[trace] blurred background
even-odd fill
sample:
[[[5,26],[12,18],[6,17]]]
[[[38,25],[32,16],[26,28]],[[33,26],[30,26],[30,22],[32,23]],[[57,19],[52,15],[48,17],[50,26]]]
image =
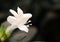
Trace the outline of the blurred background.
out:
[[[3,23],[5,21],[6,21],[7,16],[11,15],[10,11],[9,13],[9,9],[17,10],[15,9],[19,6],[24,12],[25,13],[30,13],[34,16],[31,18],[33,26],[32,24],[32,26],[36,27],[37,31],[38,32],[34,35],[33,39],[32,37],[30,41],[56,41],[56,42],[60,41],[60,28],[59,30],[60,26],[59,23],[60,25],[60,0],[0,0],[0,26],[2,22]],[[32,28],[31,27],[31,29],[32,29]]]

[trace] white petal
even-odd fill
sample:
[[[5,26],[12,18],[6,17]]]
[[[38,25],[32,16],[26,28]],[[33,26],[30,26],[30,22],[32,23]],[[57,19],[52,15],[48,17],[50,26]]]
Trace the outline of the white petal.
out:
[[[28,27],[29,27],[29,25],[25,25]]]
[[[29,18],[33,17],[32,16],[31,14],[25,14],[18,20],[19,22],[18,23],[22,25],[26,24]]]
[[[9,11],[16,17],[19,15],[14,11],[15,10],[10,9]]]
[[[28,32],[28,28],[24,25],[19,26],[17,27],[22,31]]]
[[[28,13],[27,13],[23,15],[25,16],[24,17],[28,18],[28,19],[32,17],[32,14]]]
[[[23,23],[26,24],[26,22],[29,21],[27,20],[33,16],[30,14],[24,14],[23,17]]]
[[[17,11],[18,15],[21,16],[23,15],[23,12],[18,6]]]
[[[31,24],[30,24],[28,25],[33,25]]]
[[[30,22],[31,22],[31,20],[27,21]]]
[[[16,18],[12,16],[8,16],[7,19],[7,21],[11,24],[15,24]]]

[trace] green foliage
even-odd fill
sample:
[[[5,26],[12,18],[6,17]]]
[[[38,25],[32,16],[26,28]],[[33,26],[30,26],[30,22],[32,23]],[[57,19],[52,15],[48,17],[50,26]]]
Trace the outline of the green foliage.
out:
[[[12,32],[10,30],[10,32],[6,34],[5,31],[6,33],[6,26],[5,28],[2,24],[0,27],[0,38],[1,42],[3,42],[10,37]]]
[[[5,41],[6,38],[7,40],[7,36],[5,32],[6,28],[4,26],[0,26],[0,37],[1,41]]]

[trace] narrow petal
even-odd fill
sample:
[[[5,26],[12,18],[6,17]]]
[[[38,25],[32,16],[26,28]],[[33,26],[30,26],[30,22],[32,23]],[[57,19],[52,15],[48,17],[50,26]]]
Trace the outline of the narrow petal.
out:
[[[16,18],[12,16],[8,16],[7,19],[7,20],[10,24],[14,24],[16,20]]]
[[[21,16],[23,15],[23,12],[18,6],[17,11],[18,15]]]
[[[28,32],[28,28],[24,25],[19,25],[18,28],[22,31]]]
[[[27,13],[23,15],[27,18],[31,18],[33,16],[31,15],[33,14]]]
[[[14,11],[15,10],[10,9],[9,11],[16,17],[19,15]]]
[[[28,23],[32,21],[30,20],[29,20]]]
[[[29,27],[29,25],[25,25],[28,27]]]
[[[24,14],[23,17],[24,21],[23,19],[23,23],[26,24],[26,22],[29,21],[27,20],[33,16],[30,14]]]
[[[30,24],[28,25],[33,25],[31,24]]]

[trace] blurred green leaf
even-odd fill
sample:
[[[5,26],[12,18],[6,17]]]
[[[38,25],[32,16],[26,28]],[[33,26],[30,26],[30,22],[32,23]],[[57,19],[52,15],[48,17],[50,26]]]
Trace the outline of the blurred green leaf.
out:
[[[0,38],[1,40],[3,37],[4,41],[7,37],[6,33],[5,32],[6,28],[5,27],[1,25],[0,28]]]

